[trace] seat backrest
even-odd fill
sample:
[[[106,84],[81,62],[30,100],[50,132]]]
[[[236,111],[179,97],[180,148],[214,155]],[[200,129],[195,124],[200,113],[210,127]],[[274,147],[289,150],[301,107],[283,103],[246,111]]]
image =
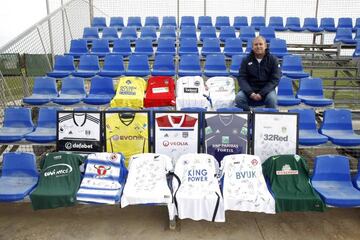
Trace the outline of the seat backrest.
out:
[[[300,95],[307,96],[312,96],[323,97],[323,92],[322,79],[318,78],[312,78],[308,77],[310,78],[304,78],[300,79],[299,84],[299,88],[297,94],[297,95],[302,96]]]
[[[102,37],[103,39],[110,38],[118,38],[117,28],[115,27],[105,27],[104,29],[103,27]]]
[[[318,27],[318,23],[317,18],[304,18],[304,25],[302,26],[307,27],[313,27],[317,28]]]
[[[225,27],[221,27],[220,34],[219,33],[219,38],[221,39],[236,38],[236,34],[235,29],[233,26],[223,26]]]
[[[312,179],[313,183],[315,181],[345,181],[350,183],[351,181],[349,162],[349,160],[346,156],[334,155],[320,155],[315,158],[314,163],[314,169]]]
[[[245,51],[246,54],[250,54],[252,50],[252,47],[254,38],[249,38],[247,42],[247,45]]]
[[[123,58],[121,55],[106,55],[105,58],[104,63],[103,70],[111,70],[120,71],[124,71],[124,67]]]
[[[292,113],[298,113],[299,115],[299,130],[312,130],[317,131],[317,127],[316,123],[315,112],[313,109],[292,109],[288,111]]]
[[[45,108],[40,108],[39,113],[38,121],[37,123],[37,127],[50,128],[56,128],[57,120],[57,113],[58,109],[53,107],[49,107]]]
[[[134,27],[138,28],[142,27],[141,18],[142,17],[136,16],[129,16],[128,18],[127,27]]]
[[[274,108],[254,108],[253,111],[256,112],[271,112],[269,113],[274,112],[279,112],[279,110]]]
[[[269,40],[276,38],[275,33],[275,31],[273,27],[260,27],[259,34],[259,35],[264,37],[268,43],[269,42],[271,41]]]
[[[356,17],[354,28],[356,29],[360,28],[360,17],[358,17],[357,19]]]
[[[83,78],[75,77],[67,77],[62,80],[61,94],[86,94],[84,80]]]
[[[156,55],[153,68],[154,70],[157,69],[165,69],[163,68],[175,70],[175,68],[174,59],[172,55],[168,55],[160,54],[158,55]]]
[[[145,52],[151,51],[152,53],[153,49],[152,44],[152,40],[147,38],[138,38],[135,43],[135,52],[142,52],[147,51]]]
[[[230,69],[235,69],[239,70],[243,59],[246,56],[242,55],[233,55],[232,58]]]
[[[157,37],[156,32],[156,28],[153,26],[146,26],[141,28],[141,33],[140,37],[143,38],[149,38],[156,39]]]
[[[91,25],[93,27],[104,27],[108,26],[106,24],[106,18],[104,17],[93,17]]]
[[[181,56],[180,61],[179,69],[186,69],[184,70],[197,69],[195,70],[201,69],[199,55],[195,54],[188,54],[190,55],[185,55]]]
[[[175,47],[175,39],[171,38],[159,38],[158,41],[157,51],[161,51],[174,52],[174,54],[176,50]]]
[[[91,52],[110,52],[109,46],[109,42],[108,39],[94,39],[92,43]],[[81,56],[80,59],[81,61]]]
[[[237,29],[241,29],[240,28],[245,26],[249,26],[247,17],[245,16],[235,16],[234,18],[234,22],[233,26]]]
[[[200,29],[205,26],[213,26],[212,22],[212,18],[209,16],[199,16],[198,21],[198,23],[197,28]]]
[[[87,41],[84,39],[73,39],[75,40],[71,40],[70,47],[70,52],[73,53],[87,53],[88,51],[87,45]]]
[[[197,38],[196,34],[196,30],[195,26],[184,26],[181,28],[180,35],[180,39],[185,38],[195,38],[195,39]]]
[[[219,53],[221,52],[220,45],[220,41],[216,38],[205,38],[203,42],[203,46],[202,51],[220,52]]]
[[[115,39],[113,43],[113,52],[119,53],[123,52],[128,53],[130,52],[131,54],[131,43],[129,39]]]
[[[122,29],[121,38],[135,38],[136,40],[137,36],[137,32],[135,27],[125,27]]]
[[[226,70],[226,65],[225,58],[224,54],[211,54],[206,56],[205,69],[205,70],[209,69],[214,70]]]
[[[4,152],[3,157],[2,176],[5,177],[14,176],[12,177],[21,176],[25,176],[38,177],[38,173],[36,165],[36,160],[35,155],[31,153],[19,152],[8,152],[10,153],[5,153]]]
[[[286,27],[300,27],[300,18],[298,17],[287,17],[286,22]]]
[[[230,20],[228,16],[217,16],[216,19],[215,26],[217,29],[221,29],[221,27],[228,26],[230,26]]]
[[[60,70],[71,71],[75,71],[74,61],[73,56],[67,55],[59,55],[55,56],[55,61],[54,70]]]
[[[159,18],[156,16],[147,16],[145,19],[145,26],[150,26],[152,27],[159,28],[160,24],[159,26]]]
[[[323,28],[327,27],[331,28],[335,28],[335,22],[334,18],[321,18],[320,23],[320,27],[324,27]]]
[[[271,16],[269,20],[269,22],[268,26],[271,27],[284,27],[283,18],[279,16]]]
[[[200,39],[202,40],[206,38],[217,38],[216,32],[216,28],[211,26],[205,26],[201,28],[200,35]]]
[[[57,90],[56,79],[49,77],[36,77],[34,81],[33,94],[57,94],[58,92]]]
[[[160,31],[160,38],[165,38],[163,37],[170,38],[176,38],[176,30],[174,26],[163,26]]]
[[[179,51],[187,52],[198,53],[197,42],[198,41],[194,38],[182,38],[180,41],[180,46]]]
[[[337,28],[348,28],[352,29],[353,28],[352,19],[353,18],[343,17],[345,18],[340,18],[338,19],[338,23]]]
[[[270,42],[269,49],[270,53],[273,52],[282,52],[287,53],[287,45],[286,40],[275,38],[271,39]]]
[[[251,26],[255,27],[259,27],[267,25],[265,23],[265,18],[262,16],[253,16],[251,19]]]
[[[165,26],[170,26],[177,27],[176,19],[175,16],[164,16],[162,20],[162,27]]]
[[[255,38],[255,31],[254,27],[250,26],[251,27],[241,27],[240,30],[240,37],[243,38]]]
[[[280,80],[278,86],[278,93],[277,91],[278,96],[294,96],[293,86],[293,82],[292,79],[282,76]]]
[[[137,54],[135,55],[131,55],[129,59],[129,63],[128,68],[130,70],[149,70],[148,56],[147,55],[143,55]]]
[[[34,127],[34,125],[31,116],[31,112],[30,108],[14,107],[7,107],[9,108],[5,108],[3,125],[4,127],[23,128],[29,128]]]
[[[234,52],[235,51],[239,53],[239,54],[243,53],[242,44],[242,40],[238,38],[227,38],[225,42],[224,53],[228,52],[226,51],[230,51]]]
[[[83,38],[87,39],[88,38],[95,38],[95,39],[99,38],[98,29],[97,27],[85,27],[83,33]]]
[[[348,28],[337,28],[336,32],[335,39],[337,38],[348,39],[352,39],[352,29]]]
[[[110,25],[108,26],[113,27],[120,28],[124,27],[124,21],[123,17],[111,17],[110,20]]]
[[[303,71],[302,60],[301,62],[301,57],[296,55],[287,55],[283,57],[282,70],[291,71],[298,71],[302,72]]]
[[[320,130],[338,130],[353,131],[351,111],[347,109],[328,109],[324,111],[324,115],[322,124],[320,128]]]
[[[108,77],[104,77],[96,76],[91,79],[90,95],[91,94],[115,94],[115,91],[112,78]]]
[[[100,69],[99,65],[99,61],[98,56],[92,55],[82,55],[81,57],[80,55],[80,60],[78,68],[80,70],[88,70],[99,71]]]
[[[354,39],[355,40],[357,40],[357,46],[359,44],[360,40],[360,25],[358,29],[357,27],[356,33]]]
[[[183,16],[182,15],[181,20],[180,28],[183,28],[185,26],[194,26],[195,28],[195,21],[194,16]]]

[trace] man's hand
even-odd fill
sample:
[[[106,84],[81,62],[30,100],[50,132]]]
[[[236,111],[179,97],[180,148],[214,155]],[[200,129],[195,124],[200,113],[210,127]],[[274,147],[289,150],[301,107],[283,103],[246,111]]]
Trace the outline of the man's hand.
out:
[[[262,100],[262,96],[259,94],[253,93],[250,95],[250,99],[254,100],[255,101],[261,101]]]

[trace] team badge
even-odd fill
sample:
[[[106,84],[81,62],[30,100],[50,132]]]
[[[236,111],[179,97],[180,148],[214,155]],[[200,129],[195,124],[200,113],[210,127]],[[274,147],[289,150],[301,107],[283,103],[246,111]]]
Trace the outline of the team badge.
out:
[[[132,84],[131,80],[127,80],[126,83],[127,84],[129,85]]]
[[[188,138],[189,134],[188,132],[182,132],[182,137],[184,138]]]
[[[258,161],[255,159],[254,158],[251,162],[252,165],[255,166],[258,164]]]
[[[200,86],[200,81],[195,81],[194,84],[196,87]]]
[[[112,161],[116,161],[117,157],[117,154],[113,153],[110,155],[110,160]]]
[[[205,128],[205,134],[207,135],[212,133],[213,131],[211,127],[209,126]]]
[[[111,169],[111,167],[110,166],[106,167],[101,165],[100,166],[94,165],[94,168],[97,169],[97,176],[95,177],[99,178],[104,177],[106,175],[107,171]]]

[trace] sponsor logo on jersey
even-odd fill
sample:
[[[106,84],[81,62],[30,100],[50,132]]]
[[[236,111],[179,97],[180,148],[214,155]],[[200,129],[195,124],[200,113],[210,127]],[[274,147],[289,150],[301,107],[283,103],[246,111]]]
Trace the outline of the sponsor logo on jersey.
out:
[[[187,146],[189,145],[188,142],[172,141],[165,140],[164,142],[163,140],[163,145],[164,147],[173,146]]]
[[[67,150],[76,149],[93,149],[93,144],[80,143],[76,143],[66,142],[65,145],[64,145]]]
[[[209,126],[205,128],[205,134],[207,135],[212,133],[213,131],[211,127]]]
[[[185,87],[184,89],[184,93],[198,93],[199,91],[199,89],[197,88],[193,88]]]
[[[222,144],[229,144],[230,141],[229,136],[222,136]]]
[[[94,165],[94,168],[97,169],[97,174],[96,178],[100,178],[106,176],[107,171],[111,169],[111,166],[107,166],[107,167],[100,165],[101,166]]]
[[[284,166],[283,164],[282,170],[278,170],[276,171],[276,175],[298,175],[298,170],[292,170],[289,164],[285,164]]]
[[[130,141],[134,140],[135,141],[144,139],[144,137],[142,136],[119,136],[119,140],[123,140],[125,141],[130,140]]]
[[[282,136],[275,134],[264,134],[264,140],[267,141],[275,141],[284,142],[288,141],[288,136]]]
[[[120,89],[119,94],[124,95],[136,95],[136,89],[138,89],[134,86],[121,86]]]
[[[192,170],[188,170],[188,181],[191,182],[200,182],[207,181],[207,169],[190,169]]]
[[[239,171],[241,172],[236,172],[236,179],[254,178],[256,178],[256,172],[254,171]]]
[[[44,170],[44,177],[52,177],[50,176],[58,177],[62,177],[67,175],[71,173],[73,169],[72,168],[70,165],[61,163],[62,164],[55,164],[48,167]]]

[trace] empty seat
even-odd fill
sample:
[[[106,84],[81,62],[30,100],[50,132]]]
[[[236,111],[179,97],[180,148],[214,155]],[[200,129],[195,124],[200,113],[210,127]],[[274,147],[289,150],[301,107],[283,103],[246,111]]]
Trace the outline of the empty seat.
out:
[[[157,37],[156,30],[156,28],[152,26],[146,26],[141,28],[141,32],[140,37],[143,39],[149,39],[153,41],[156,41]]]
[[[354,44],[355,44],[358,42],[352,38],[352,29],[350,28],[337,28],[336,33],[334,40],[334,43]]]
[[[122,39],[122,38],[114,41],[113,44],[112,54],[121,55],[124,57],[126,57],[132,54],[131,45],[131,43],[129,39]]]
[[[272,55],[274,55],[279,58],[283,58],[284,56],[289,55],[287,48],[287,44],[285,40],[276,38],[274,38],[270,40],[269,50]]]
[[[225,42],[224,53],[225,55],[230,57],[234,55],[242,55],[243,53],[242,44],[242,40],[238,38],[227,38]]]
[[[354,39],[355,40],[358,42],[360,41],[360,26],[356,31]]]
[[[279,82],[278,86],[277,97],[277,104],[280,106],[290,106],[299,105],[301,101],[300,99],[296,98],[295,98],[293,90],[292,79],[290,79],[286,77],[282,77]]]
[[[141,18],[142,17],[136,16],[130,16],[129,18],[128,16],[127,27],[135,27],[136,29],[140,29],[142,27]]]
[[[31,115],[31,111],[29,108],[13,107],[5,108],[4,113],[3,127],[0,130],[0,143],[7,143],[14,142],[22,140],[25,135],[34,131],[34,125],[32,121]]]
[[[196,53],[196,55],[188,54],[190,55],[182,55],[180,59],[178,74],[180,76],[201,76],[202,74],[199,57]]]
[[[297,94],[297,98],[301,99],[301,101],[307,105],[315,107],[321,107],[328,106],[333,104],[333,100],[332,99],[328,99],[324,97],[322,82],[322,79],[318,78],[301,78],[299,82],[299,88]]]
[[[113,27],[107,27],[103,29],[102,35],[102,39],[109,39],[107,40],[112,41],[119,38],[117,31],[117,28]]]
[[[216,32],[216,28],[211,26],[204,26],[206,27],[202,27],[200,33],[200,41],[204,41],[204,39],[209,38],[217,38]]]
[[[254,38],[251,38],[247,39],[247,44],[245,50],[244,54],[245,53],[246,54],[250,54],[252,51],[253,46],[253,42]]]
[[[194,38],[182,38],[184,39],[180,39],[179,55],[181,56],[185,54],[194,54],[198,55],[198,53],[197,40]]]
[[[283,18],[279,16],[271,16],[269,20],[269,24],[268,25],[269,27],[273,27],[275,30],[276,31],[283,31],[288,30],[284,27]]]
[[[296,55],[287,55],[283,57],[282,70],[282,74],[288,77],[297,79],[302,78],[308,77],[309,75],[309,73],[304,72],[303,69],[301,57]]]
[[[260,36],[264,37],[267,43],[269,43],[272,39],[276,38],[275,33],[275,32],[274,28],[270,27],[260,27],[259,34]]]
[[[151,107],[175,106],[175,83],[173,78],[168,76],[153,76],[149,78],[147,86],[146,93],[144,100],[144,107],[148,108]]]
[[[135,41],[137,38],[137,32],[135,27],[125,27],[122,29],[121,38],[124,39],[129,39],[131,41]]]
[[[46,77],[36,77],[34,81],[34,85],[32,95],[23,99],[23,102],[29,104],[34,105],[38,105],[45,104],[51,101],[52,99],[57,97],[58,95],[56,83],[56,81],[54,78]]]
[[[78,103],[81,101],[86,97],[86,93],[85,89],[84,80],[83,78],[75,77],[67,77],[62,80],[62,84],[61,91],[59,95],[59,97],[53,99],[53,102],[58,104],[65,105],[70,105]]]
[[[163,54],[170,55],[174,56],[176,53],[175,43],[175,39],[171,38],[159,38],[158,40],[158,44],[156,52],[156,54]]]
[[[303,28],[311,32],[320,32],[324,30],[324,29],[318,26],[318,23],[317,18],[306,18],[305,17],[304,22]]]
[[[240,27],[245,27],[249,26],[248,24],[248,20],[246,16],[235,16],[234,18],[234,22],[233,26],[238,30],[242,28]]]
[[[83,39],[85,39],[89,42],[92,42],[92,40],[99,39],[98,28],[94,27],[85,27],[83,31]]]
[[[88,104],[97,105],[101,105],[110,103],[115,94],[115,92],[113,84],[113,79],[109,77],[102,77],[96,76],[91,79],[91,84],[89,94],[83,101]]]
[[[241,27],[240,31],[240,35],[239,37],[243,42],[247,42],[250,38],[251,39],[255,38],[255,28],[253,27]]]
[[[286,21],[286,25],[285,26],[288,30],[298,32],[304,31],[304,28],[301,27],[300,22],[300,18],[298,17],[287,17]]]
[[[318,132],[316,123],[315,112],[313,109],[292,109],[288,112],[294,113],[298,113],[299,115],[299,142],[301,145],[312,146],[326,143],[328,141],[328,137],[325,136],[319,133]]]
[[[155,27],[157,29],[160,27],[159,20],[160,19],[156,16],[147,16],[145,19],[145,26],[148,27]]]
[[[265,27],[266,23],[265,25],[265,18],[262,16],[253,16],[251,19],[251,26],[255,28],[257,30],[261,29],[259,28],[261,27]]]
[[[196,30],[195,26],[184,26],[181,28],[180,35],[180,40],[184,38],[192,38],[197,39]]]
[[[95,55],[99,57],[100,58],[102,58],[109,53],[110,53],[109,45],[109,41],[106,39],[96,39],[92,41],[91,54],[91,55]],[[81,61],[81,58],[80,59]]]
[[[352,180],[354,187],[358,189],[359,191],[360,189],[360,161],[358,161],[357,174],[354,176]]]
[[[230,75],[235,76],[235,77],[239,76],[239,72],[241,64],[242,61],[245,56],[246,55],[234,55],[233,54],[231,63],[230,68]]]
[[[164,16],[162,20],[162,27],[167,26],[172,26],[176,28],[177,26],[176,20],[175,16]]]
[[[76,40],[71,40],[69,53],[65,53],[65,55],[70,55],[74,57],[74,58],[78,58],[82,55],[88,54],[87,41],[84,39],[74,39]]]
[[[360,191],[358,190],[352,185],[350,171],[349,160],[346,156],[334,155],[322,155],[315,158],[314,170],[313,175],[311,181],[314,188],[320,195],[326,204],[331,206],[340,207],[356,207],[360,206]]]
[[[206,55],[212,54],[221,53],[220,42],[217,38],[206,38],[205,40],[204,38],[203,46],[201,52],[201,54],[204,56],[208,56]]]
[[[208,77],[223,76],[227,76],[230,74],[229,73],[226,66],[225,57],[223,54],[211,54],[206,56],[206,60],[204,70],[204,75]]]
[[[358,31],[356,30],[360,29],[360,17],[356,18],[356,20],[355,24],[353,28],[353,31]]]
[[[323,28],[325,31],[330,32],[336,32],[336,30],[334,18],[321,18],[320,24],[320,28]]]
[[[219,35],[219,39],[224,42],[228,39],[235,38],[236,38],[235,28],[231,26],[224,26],[226,27],[221,27],[220,33]]]
[[[163,26],[160,31],[160,35],[159,38],[171,38],[175,39],[176,37],[176,28],[173,26]]]
[[[58,109],[56,108],[40,108],[39,113],[37,124],[35,131],[25,135],[25,139],[28,141],[38,143],[46,143],[55,142],[56,140],[56,131],[57,117],[57,113]]]
[[[106,27],[107,27],[106,20],[106,18],[104,17],[93,17],[91,24],[91,27],[95,27],[99,29],[100,30]]]
[[[35,155],[31,153],[17,152],[10,152],[8,153],[4,153],[3,156],[2,173],[0,179],[0,202],[4,202],[19,201],[24,199],[35,187],[38,181],[38,173],[36,163],[36,159]]]
[[[91,77],[95,75],[100,71],[99,62],[98,56],[92,55],[82,55],[80,58],[80,60],[79,65],[77,70],[73,72],[72,73],[73,76],[86,78]]]
[[[146,55],[132,55],[129,57],[129,61],[128,70],[127,70],[125,75],[128,76],[146,76],[150,75],[150,69],[148,61],[148,56]]]
[[[182,16],[181,19],[180,28],[182,28],[186,26],[196,27],[195,22],[194,16]]]
[[[360,57],[360,40],[358,41],[357,42],[356,47],[354,53],[353,52],[353,57]]]
[[[337,28],[339,29],[340,28],[348,28],[353,29],[352,18],[346,17],[342,17],[344,18],[340,18],[339,17],[338,22]]]
[[[119,55],[107,55],[104,60],[104,62],[103,69],[97,74],[104,77],[111,77],[113,78],[121,76],[125,74],[125,72],[123,60],[123,56]]]
[[[216,19],[215,26],[217,29],[221,29],[223,27],[230,26],[230,20],[228,16],[217,16]]]
[[[153,54],[152,40],[147,38],[146,39],[140,38],[136,40],[135,44],[135,48],[134,53],[137,54],[143,55],[152,56]]]
[[[175,74],[175,70],[174,57],[171,55],[164,55],[160,54],[162,55],[156,55],[153,67],[152,75],[155,76],[174,76]]]
[[[344,146],[353,146],[360,145],[360,136],[354,133],[352,125],[352,121],[351,112],[346,109],[329,109],[324,111],[324,115],[323,122],[319,130],[321,134],[328,136],[331,142],[337,145]]]
[[[212,18],[209,16],[200,16],[199,15],[197,28],[200,29],[205,26],[213,27],[211,26],[213,26],[212,22]]]
[[[65,56],[64,56],[59,55],[55,56],[55,63],[54,68],[52,72],[47,73],[47,76],[57,78],[62,78],[68,76],[74,71],[75,71],[74,60],[73,56],[68,55],[70,56],[65,55]]]
[[[110,18],[110,22],[109,26],[111,27],[115,27],[117,30],[121,30],[124,26],[124,21],[123,17],[112,17]]]

